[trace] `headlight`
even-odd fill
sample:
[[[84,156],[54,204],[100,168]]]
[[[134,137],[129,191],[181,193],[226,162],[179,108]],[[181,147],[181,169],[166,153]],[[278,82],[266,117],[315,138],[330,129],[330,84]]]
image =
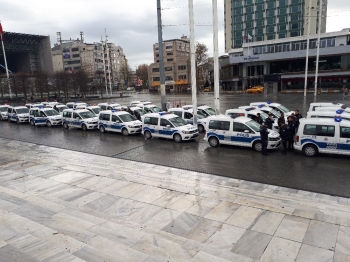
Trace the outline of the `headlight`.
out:
[[[131,125],[127,126],[130,128],[135,128],[135,126]]]
[[[182,131],[182,133],[186,134],[190,134],[192,132],[190,131]]]
[[[87,122],[87,124],[94,124],[94,122]]]

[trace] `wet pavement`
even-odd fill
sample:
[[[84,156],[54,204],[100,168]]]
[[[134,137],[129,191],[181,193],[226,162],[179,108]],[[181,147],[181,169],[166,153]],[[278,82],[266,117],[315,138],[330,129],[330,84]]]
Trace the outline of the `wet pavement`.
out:
[[[160,165],[194,171],[215,174],[221,176],[241,179],[273,185],[339,196],[350,197],[350,186],[349,157],[343,156],[320,155],[313,158],[308,158],[298,153],[291,153],[286,156],[280,154],[279,150],[271,151],[267,158],[249,148],[244,148],[228,146],[221,146],[217,148],[212,148],[200,137],[198,142],[186,142],[177,144],[170,140],[160,139],[145,140],[142,136],[133,136],[125,137],[119,134],[111,133],[102,134],[97,131],[84,132],[78,129],[66,130],[60,127],[34,127],[25,124],[19,125],[14,123],[2,122],[0,126],[0,137],[71,150],[99,155]],[[222,112],[229,108],[234,108],[241,105],[246,105],[251,102],[272,100],[281,103],[291,109],[298,109],[305,115],[309,107],[309,103],[314,101],[313,95],[308,95],[306,99],[301,95],[288,94],[275,97],[266,97],[258,95],[221,96],[221,108]],[[134,97],[124,98],[120,101],[114,100],[123,104],[133,100],[149,100],[159,104],[159,97],[146,95],[140,96],[135,95]],[[343,98],[338,94],[324,94],[316,98],[320,101],[334,101],[341,102]],[[199,95],[199,103],[204,103],[213,107],[213,96],[209,94]],[[189,104],[191,100],[190,96],[169,96],[169,100]]]

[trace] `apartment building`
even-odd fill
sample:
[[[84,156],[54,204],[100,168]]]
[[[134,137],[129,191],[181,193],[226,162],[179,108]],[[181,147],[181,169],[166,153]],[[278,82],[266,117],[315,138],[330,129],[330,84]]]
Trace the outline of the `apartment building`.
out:
[[[179,92],[187,88],[190,83],[190,40],[185,36],[183,36],[179,39],[175,39],[167,40],[163,41],[163,56],[165,75],[165,80],[166,90],[172,92]],[[148,68],[149,79],[152,88],[156,88],[160,86],[160,80],[159,57],[159,47],[158,43],[153,45],[154,62]]]
[[[242,47],[243,43],[251,41],[254,42],[293,37],[300,36],[308,34],[308,18],[310,13],[310,34],[316,34],[318,31],[318,8],[320,0],[312,0],[309,6],[309,0],[229,0],[224,2],[225,36],[225,48],[226,52],[234,48],[238,48]],[[326,33],[327,6],[328,0],[323,0],[321,27],[321,33]]]

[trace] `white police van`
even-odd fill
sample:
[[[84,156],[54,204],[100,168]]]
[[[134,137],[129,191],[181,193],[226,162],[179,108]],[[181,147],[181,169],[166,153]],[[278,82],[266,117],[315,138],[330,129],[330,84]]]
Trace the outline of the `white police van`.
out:
[[[234,145],[238,146],[251,147],[256,151],[261,152],[262,150],[262,144],[260,134],[260,124],[246,117],[240,117],[234,118],[224,115],[217,116],[208,117],[208,121],[206,129],[207,131],[205,135],[204,140],[209,142],[210,146],[215,147],[219,146],[221,144]],[[280,135],[276,131],[269,130],[268,138],[268,142],[267,149],[274,149],[280,146],[281,142]]]
[[[25,107],[29,108],[27,109],[36,108],[41,108],[45,107],[45,105],[41,103],[27,103],[29,104],[25,104]]]
[[[87,104],[82,102],[68,102],[66,105],[67,107],[72,109],[77,107],[78,106],[87,106]]]
[[[10,105],[0,105],[0,121],[7,120],[8,118],[8,111],[7,113],[9,106]]]
[[[300,123],[296,135],[294,145],[295,150],[304,152],[303,153],[307,156],[311,157],[316,155],[319,153],[342,154],[346,155],[350,155],[350,121],[344,120],[340,117],[337,116],[332,119],[328,118],[304,118],[300,119]]]
[[[25,123],[29,122],[29,110],[27,107],[23,106],[19,106],[15,107],[9,106],[8,109],[8,120],[9,122],[14,121],[18,123]]]
[[[101,108],[102,111],[106,110],[110,110],[115,109],[121,106],[121,105],[115,102],[111,103],[107,103],[103,102],[105,103],[99,103],[97,106]]]
[[[32,126],[39,125],[45,125],[49,127],[58,125],[62,125],[62,116],[55,110],[51,108],[31,108],[29,111],[29,121]]]
[[[136,100],[138,101],[131,101],[130,104],[131,107],[137,106],[137,105],[142,103],[144,105],[149,105],[153,103],[149,101],[142,101]]]
[[[66,109],[70,109],[65,105],[59,104],[61,105],[54,105],[53,109],[57,111],[61,116],[63,115],[63,111]]]
[[[183,109],[185,108],[171,108],[167,111],[177,115],[185,120],[188,124],[192,124],[192,126],[194,122],[193,119],[193,108]],[[198,131],[200,132],[204,132],[206,124],[207,116],[208,115],[204,114],[202,110],[197,110],[197,121]]]
[[[99,120],[98,127],[100,131],[100,132],[104,133],[106,131],[117,132],[121,133],[125,136],[129,135],[130,134],[136,134],[141,133],[142,123],[142,122],[138,120],[132,115],[127,112],[123,111],[111,110],[107,110],[109,111],[101,111],[99,115]]]
[[[97,129],[98,125],[98,118],[92,113],[89,110],[85,109],[65,109],[63,112],[63,126],[66,130],[67,129],[71,127],[84,129],[83,130],[85,131],[89,129]]]
[[[319,110],[308,112],[306,118],[330,118],[335,119],[333,118],[340,115],[343,120],[347,120],[350,121],[350,113],[346,112],[342,109],[336,109],[338,110],[327,111]]]
[[[267,115],[271,114],[272,115],[274,119],[278,119],[281,115],[281,113],[277,110],[271,107],[268,107],[262,104],[262,105],[257,106],[256,109],[257,110],[259,110],[267,114]],[[250,107],[251,106],[242,106],[238,108],[243,109]],[[286,119],[286,116],[285,117]]]
[[[98,117],[99,114],[101,110],[102,109],[98,106],[88,106],[85,108],[94,114],[94,115]]]
[[[231,109],[226,110],[225,115],[227,115],[233,118],[244,116],[249,118],[255,120],[254,118],[258,116],[256,115],[259,113],[264,123],[267,118],[268,118],[268,114],[267,114],[264,112],[255,108],[256,107],[243,107],[245,108]],[[278,126],[278,120],[274,118],[274,122],[272,130],[274,131],[278,131],[279,127]]]
[[[253,106],[258,107],[259,105],[263,105],[267,107],[270,107],[274,109],[280,113],[280,114],[282,113],[287,117],[291,115],[291,114],[295,112],[288,109],[288,108],[279,103],[276,103],[268,101],[269,102],[256,102],[250,103],[250,106]]]
[[[184,140],[192,140],[198,137],[198,131],[193,125],[189,124],[183,119],[175,114],[162,112],[158,113],[152,113],[144,115],[142,127],[142,133],[147,140],[153,137],[156,137],[172,139],[176,142],[180,142]]]
[[[138,107],[142,109],[147,113],[158,113],[164,111],[156,105],[152,104],[145,105],[142,103],[139,104],[137,104],[136,107]]]
[[[345,105],[341,103],[331,102],[319,102],[317,103],[310,103],[309,110],[308,110],[309,112],[317,110],[320,108],[325,107],[330,107],[341,109],[343,106],[346,107]]]
[[[315,111],[310,111],[308,112],[313,112],[328,111],[332,111],[332,112],[336,111],[340,109],[347,113],[350,113],[350,107],[348,107],[344,105],[343,106],[339,106],[323,107],[317,107],[316,106]]]

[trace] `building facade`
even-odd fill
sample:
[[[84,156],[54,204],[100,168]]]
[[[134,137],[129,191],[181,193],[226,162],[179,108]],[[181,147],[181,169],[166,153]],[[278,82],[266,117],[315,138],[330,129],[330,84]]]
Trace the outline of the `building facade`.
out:
[[[236,91],[243,90],[251,86],[267,84],[268,80],[271,76],[279,80],[279,90],[304,89],[306,57],[307,36],[295,37],[257,42],[244,44],[242,48],[233,49],[229,51],[229,57],[220,63],[220,78],[224,90],[231,91]],[[321,34],[318,82],[318,88],[327,89],[340,89],[345,86],[350,87],[350,29],[345,29],[341,31]],[[310,43],[308,69],[308,89],[314,89],[316,63],[317,45],[317,35],[310,35]]]
[[[187,90],[188,86],[190,83],[190,41],[186,36],[182,36],[181,39],[177,39],[167,40],[163,41],[163,57],[165,73],[165,83],[167,91],[179,92],[185,89]],[[151,88],[158,88],[160,85],[159,53],[159,47],[158,43],[153,45],[154,62],[148,67],[149,81],[151,84]]]
[[[55,45],[51,50],[54,72],[66,71],[71,72],[83,70],[92,78],[102,75],[107,85],[114,89],[121,86],[128,86],[127,64],[127,60],[122,48],[112,43],[107,43],[107,47],[104,43],[91,43],[93,44],[84,43],[80,39],[76,40]]]
[[[318,31],[318,10],[319,0],[311,0],[311,6],[309,6],[309,0],[230,0],[225,2],[225,48],[226,52],[233,48],[238,48],[242,47],[243,43],[250,41],[254,42],[300,36],[308,34],[308,18],[310,13],[310,34],[316,34]],[[321,33],[326,33],[327,5],[328,0],[323,0],[323,7],[322,11],[324,15],[321,22]]]

